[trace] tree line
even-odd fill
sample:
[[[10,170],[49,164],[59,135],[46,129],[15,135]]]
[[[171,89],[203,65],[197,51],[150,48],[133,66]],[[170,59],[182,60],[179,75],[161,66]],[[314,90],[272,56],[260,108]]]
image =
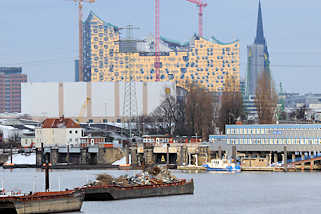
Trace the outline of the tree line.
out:
[[[216,134],[225,133],[225,124],[236,124],[237,122],[246,121],[247,118],[243,108],[243,98],[240,89],[239,81],[230,75],[225,75],[224,90],[219,93],[213,93],[195,83],[188,84],[184,87],[185,91],[182,96],[176,97],[166,95],[160,106],[158,106],[154,112],[148,116],[139,118],[139,124],[145,123],[141,129],[147,126],[149,131],[144,134],[166,134],[176,136],[200,136],[204,139],[208,139],[209,134]],[[258,118],[258,122],[262,124],[270,124],[276,122],[276,112],[278,99],[273,82],[268,72],[262,72],[257,81],[255,104],[257,109]]]

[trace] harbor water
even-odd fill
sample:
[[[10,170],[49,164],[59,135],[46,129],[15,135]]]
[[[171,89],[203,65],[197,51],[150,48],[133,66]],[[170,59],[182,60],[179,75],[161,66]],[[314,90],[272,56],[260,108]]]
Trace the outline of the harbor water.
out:
[[[230,174],[228,173],[189,173],[173,170],[173,174],[180,178],[184,178],[188,179],[193,178],[195,183],[195,190],[194,195],[188,195],[153,198],[149,198],[100,202],[84,202],[81,213],[88,214],[113,213],[125,214],[144,213],[162,214],[167,213],[201,214],[208,213],[214,214],[231,213],[251,214],[264,213],[293,214],[300,213],[321,213],[321,172],[291,172],[287,173],[279,172],[246,172]],[[44,173],[39,169],[0,169],[0,178],[6,191],[10,190],[26,192],[44,190]],[[94,180],[97,174],[106,173],[115,176],[126,174],[131,175],[138,173],[138,171],[100,170],[55,170],[50,172],[51,190],[65,189],[80,186],[91,180]]]

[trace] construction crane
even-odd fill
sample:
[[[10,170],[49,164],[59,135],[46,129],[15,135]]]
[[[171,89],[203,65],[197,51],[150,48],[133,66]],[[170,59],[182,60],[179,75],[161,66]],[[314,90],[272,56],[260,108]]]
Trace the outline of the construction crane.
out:
[[[83,122],[83,120],[86,110],[87,109],[89,104],[90,104],[91,100],[90,96],[89,98],[88,96],[83,104],[82,104],[80,112],[77,119],[76,119],[79,123]]]
[[[156,76],[156,81],[159,81],[160,79],[160,47],[159,49],[160,41],[160,4],[160,0],[155,0],[155,40],[154,44],[155,50],[155,60],[154,65]]]
[[[96,1],[94,0],[72,0],[77,3],[78,3],[78,9],[79,15],[78,19],[79,29],[79,62],[78,66],[79,77],[79,81],[83,81],[84,80],[83,73],[83,24],[82,20],[83,12],[82,14],[83,4],[84,2],[89,3],[93,3]]]
[[[203,35],[203,8],[207,6],[208,4],[203,2],[202,0],[186,0],[188,1],[195,4],[199,7],[199,36],[202,37]]]

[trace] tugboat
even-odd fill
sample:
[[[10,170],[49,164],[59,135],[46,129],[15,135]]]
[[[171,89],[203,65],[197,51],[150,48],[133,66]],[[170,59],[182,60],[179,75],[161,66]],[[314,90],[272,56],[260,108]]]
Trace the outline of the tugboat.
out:
[[[231,160],[225,159],[212,159],[210,162],[203,165],[201,165],[207,169],[207,171],[215,171],[232,172],[240,172],[241,170],[241,169],[240,165],[237,164],[232,162]]]
[[[34,193],[30,192],[29,194],[15,193],[11,192],[7,193],[2,189],[0,196],[0,213],[7,214],[39,214],[65,212],[80,211],[81,209],[84,197],[84,193],[79,189],[60,191],[49,191],[49,166],[48,161],[44,164],[45,170],[45,176],[46,192],[38,192]]]

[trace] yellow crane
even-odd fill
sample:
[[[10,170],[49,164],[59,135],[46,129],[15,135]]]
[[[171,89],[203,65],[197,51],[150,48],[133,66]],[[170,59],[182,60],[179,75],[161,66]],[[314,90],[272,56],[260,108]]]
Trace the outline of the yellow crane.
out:
[[[83,7],[83,3],[93,3],[97,0],[72,0],[77,3],[78,3],[79,19],[78,18],[79,30],[79,81],[83,81],[84,80],[83,75],[83,24],[82,19],[83,14],[82,11]]]
[[[83,104],[82,104],[80,112],[77,119],[76,120],[80,123],[84,121],[83,118],[84,120],[84,116],[89,104],[91,100],[90,96],[89,98],[88,96]]]

